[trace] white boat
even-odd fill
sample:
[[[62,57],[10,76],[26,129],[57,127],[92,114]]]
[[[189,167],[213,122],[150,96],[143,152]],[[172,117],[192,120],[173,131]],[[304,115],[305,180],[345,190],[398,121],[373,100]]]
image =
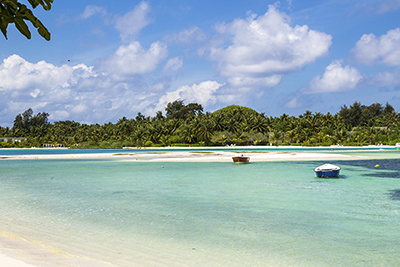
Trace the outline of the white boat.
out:
[[[316,172],[317,176],[321,178],[326,177],[338,177],[341,169],[340,167],[335,165],[329,164],[328,163],[315,168],[314,171]]]
[[[239,155],[234,155],[236,156],[232,157],[234,163],[249,163],[250,159],[250,157],[245,156],[242,154],[237,154]]]

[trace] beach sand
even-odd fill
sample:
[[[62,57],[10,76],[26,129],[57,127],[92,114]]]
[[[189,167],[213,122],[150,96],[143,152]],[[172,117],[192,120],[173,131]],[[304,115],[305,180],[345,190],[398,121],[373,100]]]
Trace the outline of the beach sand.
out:
[[[251,158],[251,162],[262,161],[278,161],[287,160],[291,161],[304,160],[337,160],[358,159],[362,159],[362,156],[347,155],[346,153],[336,152],[315,152],[283,151],[269,152],[257,151],[239,152],[244,150],[239,149],[235,152],[229,151],[205,151],[200,152],[187,150],[180,152],[153,152],[123,153],[123,149],[120,153],[97,153],[61,154],[26,155],[4,155],[0,156],[0,159],[6,160],[17,159],[60,159],[109,158],[127,160],[154,161],[165,161],[188,162],[232,162],[232,157],[238,154],[243,154]]]
[[[112,265],[94,261],[93,259],[88,259],[78,258],[71,255],[67,255],[56,250],[39,245],[9,233],[0,232],[0,266],[15,267],[52,267],[57,266],[74,267],[78,266],[85,267],[94,266],[99,267]],[[227,151],[219,150],[221,151],[198,152],[193,151],[171,152],[157,152],[125,153],[122,149],[120,153],[104,153],[72,154],[42,155],[14,155],[10,156],[4,155],[0,159],[7,160],[30,159],[62,159],[105,158],[122,160],[127,161],[157,161],[161,162],[165,161],[184,162],[232,162],[232,157],[238,153]],[[368,157],[350,155],[339,152],[285,152],[244,152],[243,154],[250,157],[251,162],[268,161],[274,161],[323,160],[327,161],[332,160],[341,160],[362,159]],[[245,149],[238,148],[238,152]]]
[[[31,242],[11,233],[4,232],[0,232],[0,266],[9,267],[79,267],[110,267],[111,265],[96,261],[91,259],[79,258],[72,255],[65,254],[60,251]]]

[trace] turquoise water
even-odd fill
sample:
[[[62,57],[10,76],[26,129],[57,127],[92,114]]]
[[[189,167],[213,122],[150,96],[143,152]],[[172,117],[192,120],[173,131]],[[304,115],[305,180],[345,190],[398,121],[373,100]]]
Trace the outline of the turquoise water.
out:
[[[30,240],[77,256],[88,257],[111,263],[117,266],[194,266],[400,266],[400,159],[385,159],[341,161],[331,162],[342,167],[339,179],[317,179],[312,169],[326,162],[257,162],[246,165],[235,165],[230,163],[150,162],[125,161],[99,159],[91,160],[0,160],[0,231],[13,232]]]

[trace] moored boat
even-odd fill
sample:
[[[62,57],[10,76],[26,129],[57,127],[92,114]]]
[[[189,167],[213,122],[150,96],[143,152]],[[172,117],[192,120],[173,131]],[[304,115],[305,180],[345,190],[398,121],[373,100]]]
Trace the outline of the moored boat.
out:
[[[232,157],[234,163],[249,163],[250,159],[251,158],[243,155],[244,154],[240,154],[238,155],[234,155],[236,156]]]
[[[316,168],[314,170],[319,178],[330,177],[338,177],[341,169],[339,166],[337,166],[330,164],[327,163]]]

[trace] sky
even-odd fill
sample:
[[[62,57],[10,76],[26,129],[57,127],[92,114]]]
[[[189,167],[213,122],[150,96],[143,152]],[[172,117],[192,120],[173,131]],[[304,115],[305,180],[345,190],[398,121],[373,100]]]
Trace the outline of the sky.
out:
[[[34,113],[47,112],[51,122],[69,120],[87,124],[117,122],[121,117],[135,118],[139,111],[146,116],[154,116],[158,110],[165,114],[166,104],[181,99],[185,104],[200,103],[208,113],[233,104],[249,107],[268,116],[279,116],[283,114],[298,116],[306,111],[336,114],[344,105],[349,106],[357,101],[366,106],[376,103],[391,104],[398,113],[400,108],[400,0],[339,0],[331,1],[301,0],[261,1],[159,0],[129,1],[125,0],[107,1],[103,0],[69,1],[55,0],[50,11],[44,11],[40,6],[33,11],[51,33],[51,41],[45,41],[31,25],[32,39],[28,40],[17,31],[14,25],[8,27],[8,41],[0,35],[0,126],[12,127],[15,116],[32,107]]]

